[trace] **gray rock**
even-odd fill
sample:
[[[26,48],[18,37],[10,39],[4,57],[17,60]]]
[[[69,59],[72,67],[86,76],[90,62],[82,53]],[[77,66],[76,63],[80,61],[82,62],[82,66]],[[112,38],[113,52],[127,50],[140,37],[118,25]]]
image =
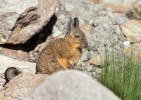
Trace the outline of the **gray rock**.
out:
[[[62,31],[58,30],[53,30],[53,34],[51,35],[53,38],[58,36],[62,34]]]
[[[68,11],[71,16],[73,17],[77,16],[79,18],[85,20],[83,21],[88,21],[92,19],[98,12],[99,9],[102,9],[103,6],[101,5],[95,5],[95,6],[91,3],[86,0],[72,0],[74,1],[70,0],[58,0],[60,1],[60,5],[64,7],[66,11]]]
[[[0,54],[0,77],[1,75],[0,80],[4,80],[0,82],[0,88],[4,85],[5,81],[3,74],[8,67],[15,67],[22,71],[24,73],[35,73],[36,69],[36,64],[34,63],[27,62],[16,60],[5,56],[1,56]]]
[[[47,0],[49,1],[43,0],[23,0],[17,0],[13,2],[13,0],[0,0],[0,20],[0,44],[10,43],[15,44],[25,43],[25,42],[35,34],[41,30],[44,25],[46,25],[52,15],[54,14],[56,5],[57,5],[57,0]]]
[[[112,13],[113,12],[112,8],[108,7],[104,9],[109,13]]]
[[[119,25],[115,25],[114,27],[113,25],[115,33],[119,35],[124,33],[120,30],[120,29]]]
[[[72,11],[74,7],[73,5],[67,4],[65,6],[66,11]]]
[[[141,31],[140,27],[141,25],[140,21],[136,20],[129,20],[124,23],[120,25],[120,27],[122,30],[122,31],[127,38],[128,41],[135,42],[140,42],[141,40]]]
[[[36,69],[35,71],[36,67],[35,69],[36,65],[35,63],[26,62],[17,60],[4,56],[1,56],[0,54],[0,60],[1,58],[0,62],[1,60],[0,67],[0,73],[2,73],[9,67],[16,67],[21,69],[24,68],[25,70],[25,72],[34,73],[35,73]]]
[[[86,49],[83,49],[82,52],[83,52],[81,57],[79,61],[82,62],[87,61],[89,58],[88,52],[89,53]]]
[[[125,16],[117,15],[116,18],[116,23],[120,25],[121,24],[125,22],[126,20],[127,22],[127,17]]]
[[[47,76],[48,75],[34,74],[24,73],[26,74],[21,74],[15,77],[10,81],[2,88],[0,92],[0,96],[1,96],[5,99],[0,99],[3,100],[24,100],[31,95],[34,90],[40,83],[44,81]]]
[[[111,27],[109,25],[105,23],[105,24],[102,25],[102,26],[104,30],[107,30]]]
[[[113,93],[98,82],[87,75],[81,72],[69,70],[65,70],[67,71],[61,71],[48,77],[38,88],[36,88],[32,95],[26,100],[121,100],[118,97],[113,94]]]
[[[125,47],[129,46],[131,42],[129,41],[124,41],[123,43]]]
[[[124,34],[121,30],[119,25],[113,25],[113,29],[119,40],[124,41],[126,40],[126,37],[125,39]]]
[[[134,5],[137,1],[140,1],[138,0],[101,0],[104,5],[106,6],[107,5],[112,8],[116,11],[123,11],[121,12],[129,10],[130,7]]]

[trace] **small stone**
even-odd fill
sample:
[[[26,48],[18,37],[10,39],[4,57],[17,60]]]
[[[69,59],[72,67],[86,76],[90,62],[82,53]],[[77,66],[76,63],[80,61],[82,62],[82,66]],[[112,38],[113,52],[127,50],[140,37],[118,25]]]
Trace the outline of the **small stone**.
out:
[[[60,24],[61,26],[63,22],[64,23],[66,23],[66,16],[64,14],[60,14],[59,16],[58,14],[58,20],[62,23]]]
[[[95,78],[96,78],[96,72],[92,72],[92,77]]]
[[[84,62],[88,60],[88,53],[89,53],[86,49],[82,49],[82,53],[83,52],[79,61],[79,63],[82,62]]]
[[[52,38],[54,38],[62,34],[62,31],[58,30],[54,30],[53,35],[52,33]]]
[[[92,34],[93,30],[94,29],[92,25],[88,24],[81,24],[80,27],[82,31],[86,34]]]
[[[129,46],[131,42],[129,41],[124,41],[123,43],[125,47],[128,47]]]
[[[102,26],[105,31],[106,29],[106,31],[110,29],[110,26],[107,24],[105,22]]]
[[[92,65],[88,65],[90,66],[87,66],[87,70],[90,72],[92,70],[93,66]]]
[[[124,51],[125,55],[133,58],[133,60],[137,60],[138,62],[138,60],[141,56],[141,43],[134,43],[132,44],[131,44],[127,46],[124,47]]]
[[[106,11],[100,11],[99,14],[99,16],[106,16],[107,12],[106,14]]]
[[[116,23],[120,25],[120,24],[124,23],[127,19],[127,17],[123,16],[119,16],[119,14],[116,18]]]
[[[97,55],[93,57],[89,60],[89,63],[95,65],[101,65],[103,61],[104,57],[104,55],[100,54],[102,55]]]
[[[90,19],[89,24],[93,25],[94,21],[95,20],[91,20]]]
[[[73,5],[69,4],[65,4],[65,7],[66,11],[72,11],[74,7]]]
[[[118,35],[119,35],[123,34],[121,30],[119,25],[114,25],[113,28],[114,28],[114,32]]]
[[[111,13],[113,12],[113,9],[111,7],[107,7],[106,9],[105,7],[106,12]]]
[[[93,50],[91,50],[90,52],[89,50],[88,57],[90,60],[93,56],[94,57],[95,54]]]
[[[117,36],[119,40],[124,41],[126,41],[127,40],[125,36],[124,35],[124,34],[121,30],[119,26],[120,25],[114,25],[113,28],[114,32]]]
[[[124,33],[127,38],[127,40],[133,42],[137,42],[141,41],[141,21],[137,20],[129,20],[119,26],[121,27],[123,33]]]
[[[121,12],[126,12],[128,9],[129,11],[129,9],[134,3],[138,1],[139,0],[102,0],[102,4],[106,7],[111,7],[114,11]]]

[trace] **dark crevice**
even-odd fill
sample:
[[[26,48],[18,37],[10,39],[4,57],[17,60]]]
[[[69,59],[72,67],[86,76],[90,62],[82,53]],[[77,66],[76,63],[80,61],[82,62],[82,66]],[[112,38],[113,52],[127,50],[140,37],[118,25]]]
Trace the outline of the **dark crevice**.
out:
[[[139,13],[134,13],[132,10],[127,11],[126,15],[130,20],[135,19],[135,20],[141,20],[135,15]],[[135,9],[136,10],[136,9]],[[136,12],[136,11],[135,12]],[[137,12],[138,12],[138,11]]]
[[[8,44],[0,45],[1,47],[17,50],[21,50],[26,52],[30,52],[30,51],[34,50],[37,45],[46,41],[47,37],[52,34],[53,27],[55,24],[57,20],[57,18],[55,14],[50,18],[50,19],[48,23],[46,23],[48,24],[44,26],[42,30],[32,37],[26,42],[23,44],[18,44],[14,45],[12,44]]]

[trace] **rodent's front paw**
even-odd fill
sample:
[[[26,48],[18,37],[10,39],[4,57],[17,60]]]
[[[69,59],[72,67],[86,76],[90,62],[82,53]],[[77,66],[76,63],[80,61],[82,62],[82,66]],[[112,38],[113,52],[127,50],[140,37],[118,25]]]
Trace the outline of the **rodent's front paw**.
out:
[[[68,67],[68,69],[74,69],[74,65],[75,66],[73,63],[69,62]]]

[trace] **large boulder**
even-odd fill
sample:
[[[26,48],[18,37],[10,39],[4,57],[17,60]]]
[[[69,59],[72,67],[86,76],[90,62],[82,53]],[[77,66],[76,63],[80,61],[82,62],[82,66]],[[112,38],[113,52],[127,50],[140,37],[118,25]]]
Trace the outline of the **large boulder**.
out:
[[[40,31],[43,27],[43,26],[47,24],[53,14],[54,14],[57,3],[57,0],[15,0],[13,3],[13,0],[0,0],[0,44],[10,43],[15,44],[25,43],[25,42],[35,34]]]
[[[67,71],[61,71],[48,77],[39,87],[37,87],[31,96],[28,100],[121,100],[116,96],[109,90],[95,80],[92,79],[92,78],[85,74],[81,72],[69,70],[65,70]]]
[[[36,75],[38,74],[34,74],[24,73],[26,74],[21,74],[17,76],[14,78],[1,89],[0,94],[0,100],[24,100],[31,95],[31,94],[38,85],[43,81],[44,81],[47,76],[47,75],[40,74]]]
[[[36,64],[34,63],[26,62],[17,60],[4,56],[0,55],[0,87],[1,89],[5,82],[4,74],[5,70],[9,67],[14,67],[18,68],[21,72],[26,73],[33,73],[34,74],[36,70]]]

